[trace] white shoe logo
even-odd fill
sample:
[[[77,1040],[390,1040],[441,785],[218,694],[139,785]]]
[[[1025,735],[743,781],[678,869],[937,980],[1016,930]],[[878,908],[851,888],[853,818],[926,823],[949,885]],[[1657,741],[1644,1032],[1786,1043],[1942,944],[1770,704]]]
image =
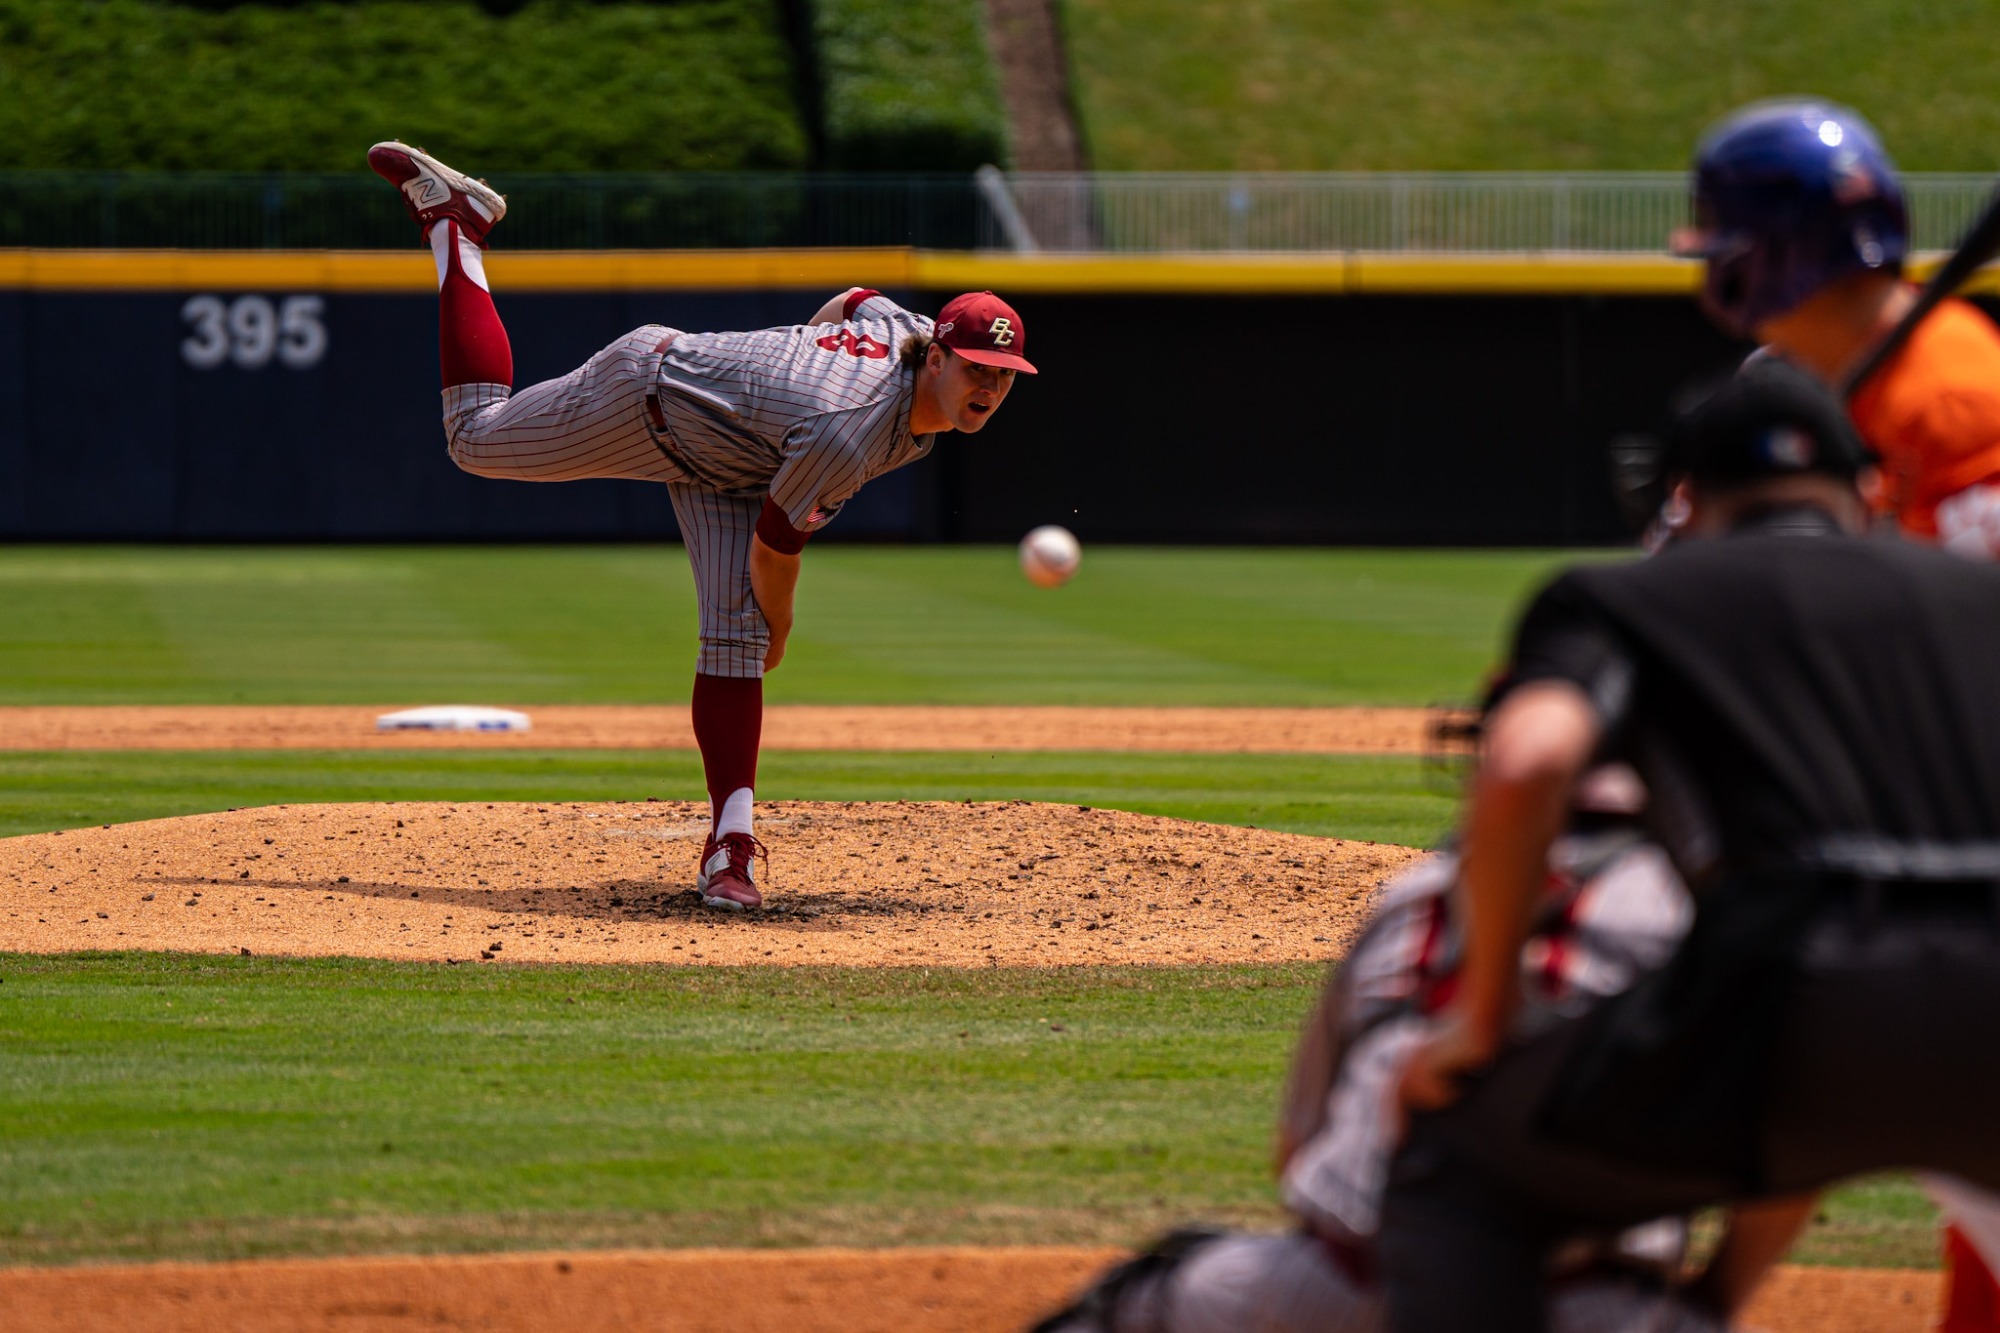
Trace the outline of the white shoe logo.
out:
[[[404,184],[403,188],[417,208],[423,209],[441,204],[449,199],[450,191],[443,181],[427,171],[420,170],[420,174]]]

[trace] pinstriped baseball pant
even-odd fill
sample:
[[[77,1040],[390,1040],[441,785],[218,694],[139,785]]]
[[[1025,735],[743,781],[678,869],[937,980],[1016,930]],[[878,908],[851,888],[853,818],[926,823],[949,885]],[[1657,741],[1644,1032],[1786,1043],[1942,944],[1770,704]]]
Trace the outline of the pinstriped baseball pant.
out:
[[[481,476],[528,481],[560,481],[613,478],[666,483],[695,578],[699,609],[699,674],[760,679],[771,635],[751,592],[749,569],[750,545],[762,504],[763,494],[717,493],[692,484],[655,444],[644,403],[655,382],[666,328],[651,324],[619,338],[568,375],[513,392],[505,385],[465,384],[442,391],[448,454],[459,468]]]

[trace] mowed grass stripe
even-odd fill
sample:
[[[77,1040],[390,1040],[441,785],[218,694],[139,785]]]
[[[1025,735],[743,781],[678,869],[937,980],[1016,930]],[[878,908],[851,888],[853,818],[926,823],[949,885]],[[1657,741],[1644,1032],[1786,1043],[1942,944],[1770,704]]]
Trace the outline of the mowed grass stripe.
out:
[[[1040,800],[1325,836],[1428,846],[1443,834],[1452,816],[1453,791],[1447,779],[1407,757],[1126,753],[771,752],[761,760],[758,796],[766,800]],[[698,799],[703,790],[698,756],[686,751],[245,751],[191,751],[0,753],[0,836],[257,806],[313,802],[409,800],[520,801]]]
[[[1139,1239],[1133,1228],[1168,1213],[1264,1211],[1269,1108],[1298,1019],[1319,979],[1316,967],[961,972],[419,966],[347,961],[100,955],[0,960],[0,1263],[111,1257],[214,1258],[424,1243],[465,1250],[506,1243],[737,1244],[905,1239]]]
[[[1011,548],[832,547],[807,557],[789,658],[768,684],[773,703],[1421,705],[1473,697],[1499,654],[1508,614],[1565,557],[1539,552],[1088,548],[1079,578],[1061,590],[1034,589],[1019,576]],[[680,547],[333,548],[15,547],[0,550],[0,703],[648,703],[686,700],[695,656],[693,585]]]
[[[1318,967],[1007,970],[429,966],[365,961],[104,954],[0,957],[0,1263],[232,1258],[333,1253],[699,1245],[1134,1242],[1169,1222],[1194,1217],[1281,1226],[1266,1171],[1272,1110],[1296,1029],[1322,979]],[[1869,1266],[1925,1266],[1935,1261],[1935,1212],[1906,1178],[1883,1178],[1833,1193],[1797,1257]]]

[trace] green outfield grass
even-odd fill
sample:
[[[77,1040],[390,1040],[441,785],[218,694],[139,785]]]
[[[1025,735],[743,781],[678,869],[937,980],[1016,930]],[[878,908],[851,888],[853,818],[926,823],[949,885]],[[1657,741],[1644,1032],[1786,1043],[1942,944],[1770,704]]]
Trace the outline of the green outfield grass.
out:
[[[1006,548],[827,548],[807,554],[790,657],[769,683],[772,702],[850,703],[1327,705],[1436,702],[1472,698],[1500,651],[1503,627],[1520,600],[1564,558],[1546,553],[1495,552],[1092,548],[1075,583],[1052,592],[1027,585]],[[447,548],[0,548],[0,703],[273,702],[291,703],[544,702],[661,702],[687,698],[695,649],[692,581],[679,546]]]
[[[1129,1242],[1188,1216],[1279,1226],[1265,1171],[1274,1101],[1297,1023],[1321,978],[1318,967],[1001,970],[486,967],[114,954],[0,960],[0,1263],[593,1246]],[[1929,1212],[1907,1184],[1886,1181],[1830,1200],[1822,1259],[1923,1263],[1934,1249]]]
[[[1686,0],[1673,4],[1633,4],[1602,0],[1549,0],[1530,6],[1463,0],[1061,0],[1074,96],[1094,167],[1109,170],[1684,170],[1698,134],[1712,119],[1755,97],[1809,93],[1848,101],[1874,119],[1904,169],[1990,172],[2000,107],[1989,93],[2000,72],[2000,48],[1991,39],[1992,9],[1980,0],[1856,0],[1829,6],[1801,0]]]
[[[1316,967],[963,972],[440,966],[145,955],[0,956],[0,1263],[374,1251],[661,1245],[1132,1240],[1188,1215],[1277,1225],[1264,1165],[1267,1128],[1292,1033],[1319,978]],[[1077,583],[1052,594],[1027,587],[1004,549],[825,548],[809,556],[793,656],[771,682],[776,702],[1247,704],[1426,703],[1474,696],[1513,608],[1560,559],[1544,553],[1092,549]],[[0,548],[0,702],[665,702],[685,699],[694,640],[690,581],[679,548],[210,549]],[[1304,755],[774,753],[765,756],[758,793],[771,799],[1035,798],[1330,835],[1428,845],[1450,821],[1449,785],[1412,759]],[[699,764],[685,751],[0,752],[0,835],[276,802],[391,799],[632,799],[697,795]],[[1833,1195],[1800,1257],[1855,1265],[1933,1263],[1933,1211],[1907,1180],[1889,1178]]]
[[[942,971],[420,966],[369,962],[102,955],[55,958],[0,956],[0,1262],[596,1245],[1131,1241],[1171,1217],[1194,1213],[1276,1221],[1263,1175],[1272,1105],[1298,1018],[1318,980],[1316,967]]]
[[[1448,779],[1400,757],[1005,753],[769,752],[762,759],[758,795],[770,800],[1027,799],[1080,804],[1317,835],[1429,846],[1447,829],[1454,805]],[[703,790],[698,757],[691,752],[575,751],[416,752],[370,751],[74,752],[0,755],[0,836],[249,806],[328,801],[419,800],[568,800],[699,799]]]

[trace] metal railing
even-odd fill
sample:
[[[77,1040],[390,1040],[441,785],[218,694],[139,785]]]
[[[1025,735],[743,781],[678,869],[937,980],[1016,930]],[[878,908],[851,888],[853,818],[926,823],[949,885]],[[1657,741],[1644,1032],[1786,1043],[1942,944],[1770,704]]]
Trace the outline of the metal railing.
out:
[[[1018,174],[1008,179],[1024,219],[1033,233],[1071,240],[1093,228],[1098,248],[1115,251],[1410,251],[1463,253],[1545,251],[1660,251],[1671,231],[1688,217],[1686,177],[1673,173],[1570,175],[1499,173],[1257,173],[1253,174],[1141,174],[1087,177]]]
[[[1537,252],[1659,253],[1674,229],[1690,221],[1688,179],[1681,173],[1498,173],[1012,174],[1006,178],[1022,222],[1041,248],[1152,252],[1364,251],[1452,253]],[[1993,189],[1993,178],[1974,174],[1921,173],[1905,177],[1918,249],[1947,249],[1970,222]]]
[[[495,174],[491,181],[509,196],[509,216],[495,243],[509,249],[902,246],[942,249],[1156,252],[1364,251],[1658,253],[1688,217],[1687,180],[1681,173],[984,173],[969,175],[702,174]],[[368,174],[221,174],[0,172],[0,247],[399,248],[415,243],[409,225],[385,185]],[[1918,249],[1950,247],[1993,188],[1990,177],[1918,172],[1905,177]]]
[[[981,244],[981,206],[969,176],[644,173],[495,173],[488,179],[508,197],[508,215],[494,242],[509,250],[888,246],[963,249]],[[413,247],[418,238],[389,186],[370,174],[82,173],[0,171],[0,247],[251,249],[379,249]]]

